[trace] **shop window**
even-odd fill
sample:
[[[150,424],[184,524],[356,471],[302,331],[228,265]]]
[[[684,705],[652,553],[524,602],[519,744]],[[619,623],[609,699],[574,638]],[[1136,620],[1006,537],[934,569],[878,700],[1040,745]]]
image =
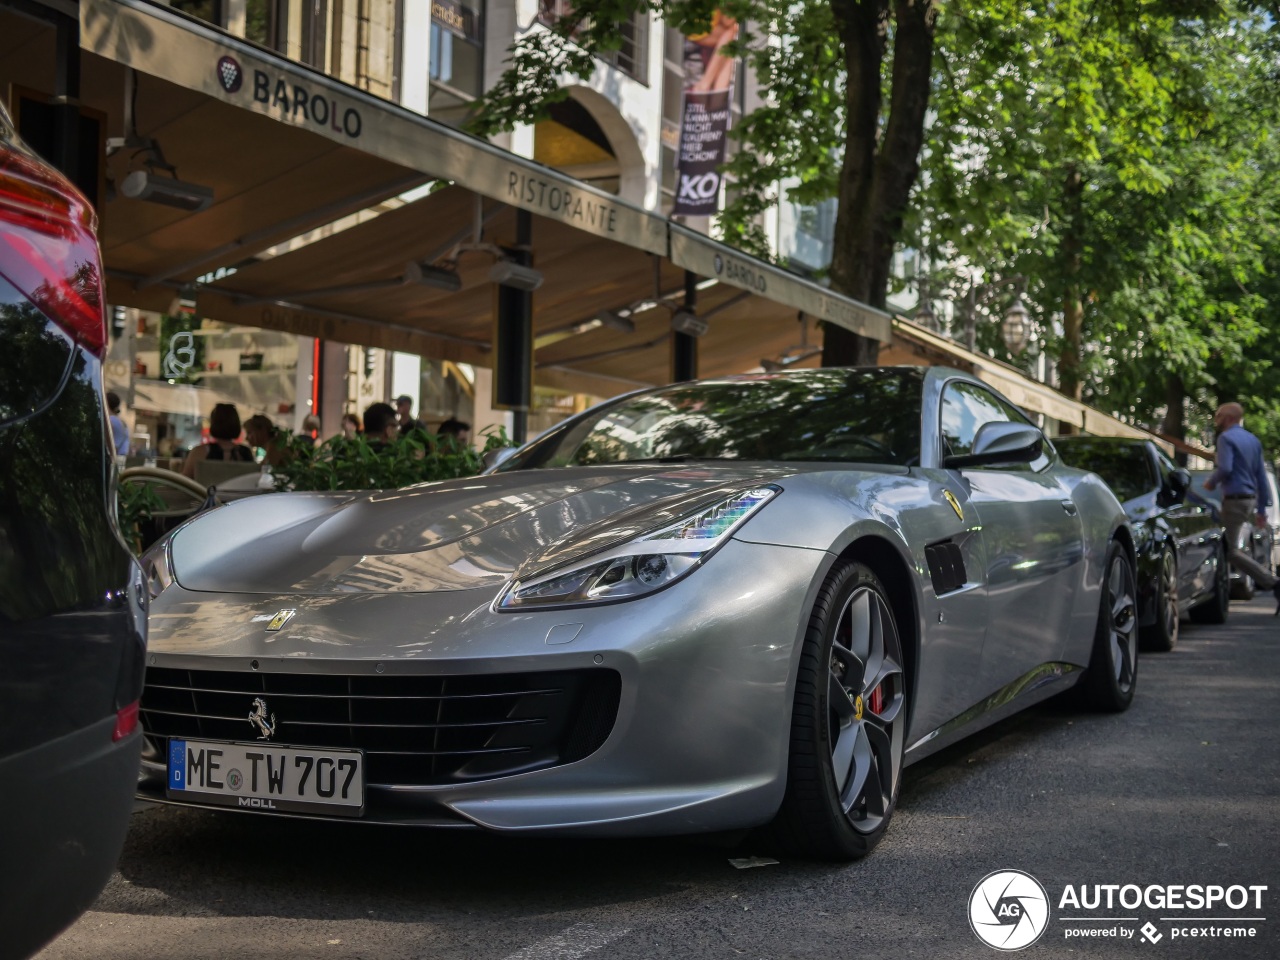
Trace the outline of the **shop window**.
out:
[[[299,46],[298,57],[302,62],[319,69],[326,69],[326,44],[328,32],[328,0],[301,0],[301,15],[299,19]]]
[[[246,39],[271,49],[284,50],[288,19],[287,0],[246,0],[245,9],[245,33]]]
[[[170,4],[171,8],[191,16],[219,26],[225,26],[223,6],[222,0],[173,0]]]
[[[644,84],[648,83],[647,69],[649,29],[649,19],[646,11],[635,11],[630,19],[618,25],[621,42],[619,49],[596,54],[600,60],[613,66],[628,76]],[[573,4],[568,0],[539,0],[538,20],[549,26],[561,18],[572,15]]]
[[[832,199],[813,205],[799,205],[787,199],[780,207],[781,218],[779,239],[780,253],[790,262],[793,269],[799,268],[810,272],[825,269],[831,263],[835,221],[837,209],[836,201]]]
[[[123,356],[131,356],[132,364],[107,365],[108,386],[124,397],[133,423],[133,453],[150,457],[179,457],[205,439],[208,415],[216,403],[233,403],[243,421],[253,414],[264,414],[279,427],[295,427],[295,411],[309,399],[309,381],[298,377],[299,360],[311,357],[313,341],[282,332],[229,325],[199,316],[192,303],[186,301],[176,314],[156,314],[139,310]]]
[[[483,73],[483,34],[482,7],[453,0],[432,0],[432,15],[429,58],[431,83],[428,110],[431,115],[450,123],[460,123],[468,113],[470,105],[482,93]]]

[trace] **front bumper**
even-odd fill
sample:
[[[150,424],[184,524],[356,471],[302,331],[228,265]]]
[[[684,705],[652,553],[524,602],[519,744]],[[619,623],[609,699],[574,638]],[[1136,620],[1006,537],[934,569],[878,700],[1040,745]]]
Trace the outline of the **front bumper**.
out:
[[[308,597],[202,594],[171,587],[153,602],[149,666],[168,669],[276,673],[298,676],[470,676],[609,669],[621,678],[616,720],[598,749],[582,759],[497,778],[419,785],[368,783],[365,821],[428,825],[472,825],[503,831],[535,831],[598,835],[675,834],[751,827],[770,820],[780,804],[785,786],[794,668],[814,593],[833,557],[821,551],[730,541],[692,575],[651,596],[614,605],[525,613],[493,613],[493,591]],[[140,796],[165,801],[162,742],[145,757]],[[285,631],[265,633],[263,619],[286,607],[298,610]]]

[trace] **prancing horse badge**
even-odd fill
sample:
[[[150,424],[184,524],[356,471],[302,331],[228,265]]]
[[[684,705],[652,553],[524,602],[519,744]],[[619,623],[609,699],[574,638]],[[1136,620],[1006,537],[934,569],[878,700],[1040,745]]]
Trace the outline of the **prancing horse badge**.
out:
[[[962,508],[956,496],[949,490],[944,490],[943,495],[955,512],[958,518],[963,522],[964,516]]]
[[[270,621],[265,629],[268,632],[276,632],[283,628],[296,614],[296,609],[283,609],[276,614]]]

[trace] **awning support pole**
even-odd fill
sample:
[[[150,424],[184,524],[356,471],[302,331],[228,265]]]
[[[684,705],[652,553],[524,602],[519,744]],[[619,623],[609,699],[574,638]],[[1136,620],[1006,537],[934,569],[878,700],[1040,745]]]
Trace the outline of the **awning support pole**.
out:
[[[698,342],[696,337],[678,331],[673,333],[671,344],[671,382],[682,382],[698,378]],[[683,308],[691,313],[696,310],[698,276],[690,271],[685,271],[684,296]]]
[[[56,38],[53,154],[52,163],[74,183],[79,183],[79,149],[81,56],[78,18],[58,13],[56,20]]]
[[[512,411],[512,441],[521,445],[527,438],[529,412],[532,402],[534,363],[533,352],[533,321],[532,291],[499,284],[497,291],[494,345],[493,407]],[[512,261],[522,266],[532,266],[532,215],[529,211],[516,210],[516,245],[504,251]]]

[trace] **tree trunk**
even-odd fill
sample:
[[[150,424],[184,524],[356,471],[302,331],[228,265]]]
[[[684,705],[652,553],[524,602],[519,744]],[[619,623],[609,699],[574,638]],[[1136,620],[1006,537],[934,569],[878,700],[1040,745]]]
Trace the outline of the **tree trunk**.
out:
[[[934,0],[893,0],[894,40],[892,77],[888,118],[881,136],[882,74],[891,9],[890,0],[831,0],[844,49],[847,74],[845,147],[840,179],[831,276],[833,289],[878,308],[885,307],[894,245],[902,226],[903,214],[918,174],[928,100],[937,9]],[[873,364],[877,362],[879,343],[829,323],[824,326],[823,364],[830,366]]]
[[[1062,244],[1066,282],[1063,304],[1064,341],[1059,360],[1059,391],[1074,400],[1080,400],[1082,396],[1081,364],[1084,315],[1084,298],[1079,276],[1082,270],[1084,241],[1083,177],[1077,166],[1071,165],[1064,184],[1067,229]]]
[[[1166,413],[1161,426],[1161,432],[1168,436],[1181,440],[1185,440],[1185,386],[1179,374],[1170,374],[1165,386]]]
[[[1185,386],[1179,374],[1169,374],[1165,387],[1166,412],[1160,431],[1167,436],[1182,440],[1186,439],[1185,416]],[[1188,458],[1186,452],[1176,451],[1175,460],[1181,466],[1186,466]]]

